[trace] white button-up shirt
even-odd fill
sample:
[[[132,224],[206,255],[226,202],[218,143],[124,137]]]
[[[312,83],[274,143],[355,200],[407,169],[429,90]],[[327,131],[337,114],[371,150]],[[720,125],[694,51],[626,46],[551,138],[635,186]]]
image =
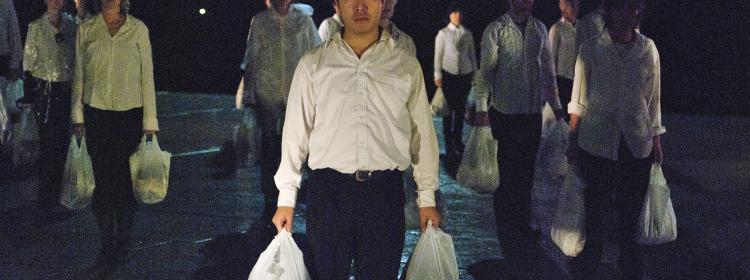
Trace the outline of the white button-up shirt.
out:
[[[415,44],[411,36],[399,29],[397,27],[392,21],[391,23],[391,32],[390,30],[391,35],[395,41],[396,46],[402,48],[407,51],[407,53],[411,54],[412,56],[416,56],[417,52]]]
[[[418,206],[423,207],[435,206],[434,192],[438,187],[438,146],[427,99],[422,71],[415,57],[395,45],[387,31],[383,31],[379,40],[374,44],[359,58],[339,33],[322,45],[315,48],[303,57],[296,69],[289,97],[283,131],[281,164],[275,176],[275,181],[280,192],[278,205],[294,207],[301,178],[301,168],[306,159],[311,169],[331,168],[343,173],[353,173],[358,170],[404,170],[411,165],[414,169],[414,177],[418,187]]]
[[[500,112],[506,114],[541,113],[546,100],[554,109],[561,109],[555,78],[555,72],[546,27],[542,22],[531,16],[527,20],[523,34],[513,21],[510,14],[506,14],[497,20],[489,24],[484,32],[481,47],[481,61],[476,103],[478,112],[485,112],[488,108],[487,101],[490,97],[490,105]]]
[[[440,30],[437,35],[435,41],[434,74],[434,79],[442,79],[442,70],[454,75],[464,75],[474,72],[477,68],[477,64],[473,37],[472,32],[462,26],[457,27],[449,22],[448,26]]]
[[[23,49],[16,11],[12,0],[2,0],[0,3],[0,55],[10,55],[9,68],[12,69],[21,69],[21,62],[23,54]]]
[[[577,55],[576,42],[576,27],[564,18],[562,18],[550,28],[549,35],[553,60],[555,63],[556,71],[556,75],[562,77],[572,80],[574,77],[575,67],[575,63]]]
[[[330,38],[336,33],[342,30],[343,24],[338,14],[334,14],[333,16],[326,19],[321,23],[318,29],[318,33],[322,41],[328,40]]]
[[[568,106],[568,111],[581,117],[578,129],[578,145],[586,151],[596,156],[616,160],[621,138],[624,138],[631,153],[637,158],[645,158],[651,153],[653,146],[653,137],[662,134],[666,131],[661,122],[660,87],[660,61],[658,52],[653,41],[638,33],[633,45],[621,55],[616,48],[607,32],[603,32],[597,37],[582,44],[577,61],[571,101]]]
[[[259,13],[253,17],[248,34],[245,56],[241,67],[245,70],[244,77],[245,92],[250,100],[258,100],[271,108],[283,107],[286,101],[295,68],[300,58],[310,49],[320,43],[320,39],[313,21],[310,16],[304,14],[296,9],[290,9],[286,15],[282,15],[276,12],[275,9],[269,8]]]
[[[48,14],[45,13],[42,17],[29,24],[24,51],[23,67],[25,71],[29,71],[36,78],[48,81],[56,82],[71,81],[73,76],[73,63],[75,58],[76,26],[76,20],[70,15],[63,13],[61,17],[59,29],[53,26],[48,19]],[[58,43],[55,36],[61,36],[62,40]]]
[[[87,19],[79,25],[76,44],[76,59],[74,67],[74,76],[71,117],[73,123],[84,123],[83,104],[102,110],[124,111],[139,107],[143,107],[143,130],[158,130],[155,91],[153,72],[152,52],[148,29],[144,23],[131,15],[127,15],[126,21],[114,36],[110,35],[106,24],[101,14]]]

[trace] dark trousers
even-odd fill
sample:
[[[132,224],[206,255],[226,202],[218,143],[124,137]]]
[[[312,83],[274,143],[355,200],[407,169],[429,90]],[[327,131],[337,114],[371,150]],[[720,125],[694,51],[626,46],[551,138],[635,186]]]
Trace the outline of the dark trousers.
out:
[[[619,148],[618,161],[597,157],[579,149],[579,165],[582,177],[587,184],[584,194],[586,214],[586,227],[587,239],[585,248],[571,263],[571,270],[575,279],[590,279],[601,259],[601,251],[603,240],[610,240],[619,246],[621,253],[618,265],[623,269],[624,279],[641,279],[643,272],[642,247],[636,243],[635,239],[638,228],[638,223],[643,201],[649,183],[652,160],[651,156],[641,159],[633,158],[623,138]]]
[[[561,103],[563,109],[567,108],[567,104],[571,101],[573,81],[565,77],[557,76],[556,78],[559,96]]]
[[[448,105],[451,111],[448,115],[443,117],[443,130],[446,149],[446,153],[450,154],[451,152],[462,151],[462,135],[466,109],[466,101],[471,88],[473,73],[461,75],[454,75],[442,70],[443,80],[443,92]]]
[[[261,132],[260,156],[258,161],[258,165],[261,173],[260,184],[264,199],[264,206],[261,219],[269,223],[276,211],[279,192],[274,181],[274,176],[280,164],[281,156],[281,138],[280,129],[283,122],[283,108],[266,104],[262,104],[259,100],[259,105],[255,108],[258,126]]]
[[[43,207],[51,207],[57,204],[61,188],[61,183],[70,137],[70,126],[71,90],[69,82],[52,82],[40,80],[35,80],[36,86],[29,93],[37,106],[36,110],[39,114],[40,130],[40,159],[39,163],[40,173],[40,185],[38,197],[38,204]]]
[[[396,171],[385,171],[366,182],[358,182],[350,175],[343,174],[331,169],[311,170],[307,209],[307,235],[312,252],[313,275],[320,280],[339,280],[349,279],[353,259],[355,264],[356,279],[360,280],[369,279],[376,280],[397,279],[401,257],[404,244],[404,207],[405,197],[402,178],[404,172]]]
[[[524,247],[533,245],[534,235],[529,225],[531,209],[531,193],[533,184],[535,160],[539,146],[541,134],[541,114],[502,114],[491,107],[489,113],[493,135],[498,141],[498,158],[500,181],[499,187],[493,192],[493,197],[497,235],[505,255],[512,255],[525,252]]]
[[[85,105],[84,110],[87,147],[91,158],[95,182],[95,187],[92,200],[92,209],[96,217],[102,240],[102,254],[126,254],[131,231],[138,205],[134,198],[130,174],[129,156],[135,152],[140,142],[143,132],[142,124],[143,114],[142,108],[137,108],[126,111],[117,111],[101,110]]]

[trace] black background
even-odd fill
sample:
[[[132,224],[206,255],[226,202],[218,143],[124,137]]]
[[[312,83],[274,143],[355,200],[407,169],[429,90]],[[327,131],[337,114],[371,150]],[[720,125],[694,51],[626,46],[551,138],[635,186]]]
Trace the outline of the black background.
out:
[[[662,77],[662,104],[664,112],[673,113],[727,115],[750,115],[750,33],[744,28],[750,28],[750,1],[740,0],[698,1],[683,1],[647,0],[647,7],[642,26],[641,32],[654,40],[661,55]],[[239,67],[244,51],[246,35],[252,15],[264,8],[263,0],[132,0],[131,13],[145,22],[150,29],[153,48],[157,90],[233,94],[241,77]],[[432,91],[432,59],[435,35],[446,23],[447,17],[444,10],[450,0],[400,0],[393,20],[399,27],[414,38],[429,90]],[[506,10],[505,0],[464,0],[464,23],[473,33],[478,47],[484,27]],[[44,13],[44,0],[14,0],[24,37],[27,23]],[[558,0],[536,0],[534,15],[550,27],[559,17]],[[315,7],[314,19],[316,24],[334,13],[329,0],[306,0],[301,2]],[[593,9],[591,1],[582,0],[582,15]],[[198,15],[198,8],[207,8],[207,15]]]

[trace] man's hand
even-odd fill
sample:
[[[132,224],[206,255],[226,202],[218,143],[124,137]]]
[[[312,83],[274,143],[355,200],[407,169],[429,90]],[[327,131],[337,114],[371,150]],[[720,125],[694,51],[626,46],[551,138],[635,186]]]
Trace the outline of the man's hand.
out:
[[[490,121],[488,112],[476,112],[474,115],[473,122],[474,120],[474,125],[478,127],[483,126],[490,126]]]
[[[73,133],[76,137],[76,138],[80,140],[85,134],[85,130],[84,125],[83,123],[75,123],[77,124],[73,124]]]
[[[420,225],[422,232],[426,231],[428,221],[432,221],[432,225],[436,228],[440,227],[441,223],[441,217],[436,208],[437,207],[424,207],[420,208],[419,207]]]
[[[437,87],[442,87],[443,83],[442,79],[435,79],[434,82]]]
[[[662,164],[663,160],[664,157],[660,139],[660,135],[657,135],[653,137],[653,146],[654,162],[657,163]]]
[[[289,207],[279,206],[277,210],[272,219],[272,223],[276,226],[277,231],[280,232],[284,227],[288,232],[292,232],[293,225],[294,207]]]

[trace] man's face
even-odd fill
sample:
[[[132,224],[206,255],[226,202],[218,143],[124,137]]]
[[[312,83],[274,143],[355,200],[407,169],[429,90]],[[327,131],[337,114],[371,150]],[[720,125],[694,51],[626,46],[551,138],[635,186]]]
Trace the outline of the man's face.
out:
[[[530,13],[532,9],[534,4],[534,0],[508,0],[513,11],[524,13]]]
[[[561,11],[564,17],[569,20],[571,19],[575,19],[577,17],[579,10],[579,1],[575,0],[561,0],[560,5]]]
[[[461,24],[461,14],[459,11],[455,11],[451,13],[449,17],[450,19],[450,21],[453,25],[458,26]]]
[[[625,1],[625,4],[621,7],[613,7],[611,10],[607,11],[610,15],[611,22],[607,24],[612,30],[623,31],[629,30],[635,27],[637,20],[638,15],[642,8],[638,2],[639,1]]]
[[[291,4],[291,0],[270,0],[272,6],[278,13],[282,14],[286,14],[288,11]]]
[[[384,20],[390,20],[393,16],[395,9],[395,7],[398,1],[396,0],[385,0],[383,1],[383,5],[382,12],[380,18]]]
[[[363,34],[377,31],[379,26],[379,21],[381,13],[381,9],[383,9],[383,0],[337,0],[339,14],[345,26],[345,32],[350,32],[353,34]]]

